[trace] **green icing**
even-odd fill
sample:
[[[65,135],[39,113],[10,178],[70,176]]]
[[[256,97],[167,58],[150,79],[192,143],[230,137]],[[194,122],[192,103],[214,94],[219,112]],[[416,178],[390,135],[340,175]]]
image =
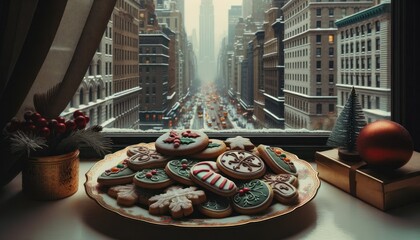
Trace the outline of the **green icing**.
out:
[[[177,160],[173,160],[169,161],[167,165],[170,171],[175,174],[181,177],[186,179],[190,179],[190,171],[191,167],[197,163],[198,163],[198,161],[186,159],[175,159]],[[186,168],[183,168],[183,164],[187,165],[186,166]]]
[[[286,154],[282,154],[278,155],[274,152],[272,148],[267,146],[266,149],[266,150],[267,153],[270,157],[278,166],[291,173],[296,173],[296,168],[292,167],[282,159],[286,157]],[[293,165],[293,163],[289,163],[292,165]]]
[[[187,145],[195,142],[195,140],[194,139],[181,137],[180,140],[181,144],[187,144]]]
[[[269,197],[269,193],[270,193],[269,189],[266,184],[265,184],[260,180],[256,179],[249,182],[239,184],[238,190],[239,189],[238,193],[234,195],[233,200],[234,204],[235,204],[243,208],[250,208],[257,207],[264,204],[267,200]],[[239,193],[240,190],[248,187],[249,191],[243,193]]]
[[[106,179],[104,178],[110,179],[114,178],[125,177],[130,175],[134,175],[135,172],[133,171],[129,168],[124,168],[126,169],[120,168],[121,170],[117,172],[103,172],[100,176],[100,178]]]
[[[229,202],[227,198],[225,198],[217,196],[210,196],[212,197],[208,197],[208,199],[203,203],[201,205],[203,208],[208,209],[214,211],[223,211],[230,208]]]
[[[214,148],[222,146],[220,145],[222,144],[213,143],[209,143],[207,147],[208,148]]]
[[[135,176],[136,179],[142,182],[149,183],[155,183],[164,182],[169,180],[169,178],[165,172],[164,169],[142,169],[144,170],[139,171]],[[153,170],[157,171],[156,172],[155,174],[152,174],[151,178],[147,177],[148,173],[152,173]]]

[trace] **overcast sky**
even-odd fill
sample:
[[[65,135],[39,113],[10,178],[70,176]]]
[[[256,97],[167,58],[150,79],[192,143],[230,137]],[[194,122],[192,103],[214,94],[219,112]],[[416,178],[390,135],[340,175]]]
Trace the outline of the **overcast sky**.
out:
[[[215,20],[215,44],[216,56],[217,56],[220,43],[223,37],[227,35],[228,17],[228,11],[232,5],[242,5],[242,0],[213,0]],[[185,25],[186,31],[188,36],[191,36],[192,31],[195,27],[197,34],[197,39],[199,36],[199,12],[201,0],[185,0]]]

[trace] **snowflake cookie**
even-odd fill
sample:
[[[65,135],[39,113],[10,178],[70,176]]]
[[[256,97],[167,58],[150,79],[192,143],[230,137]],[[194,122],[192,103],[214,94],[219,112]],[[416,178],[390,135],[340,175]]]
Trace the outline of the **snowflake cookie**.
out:
[[[149,213],[155,215],[161,215],[170,212],[173,218],[180,218],[189,215],[193,213],[193,204],[200,204],[206,201],[206,196],[203,190],[199,190],[195,187],[182,188],[181,186],[170,186],[163,194],[155,195],[149,199]]]

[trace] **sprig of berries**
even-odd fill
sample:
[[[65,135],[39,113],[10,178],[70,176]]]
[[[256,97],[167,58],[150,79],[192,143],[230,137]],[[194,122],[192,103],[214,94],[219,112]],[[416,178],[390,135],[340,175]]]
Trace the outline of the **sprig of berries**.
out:
[[[10,121],[6,127],[6,129],[10,134],[19,130],[28,133],[33,133],[42,137],[47,138],[54,136],[67,134],[74,131],[84,129],[89,121],[89,117],[85,115],[82,111],[76,110],[73,114],[73,119],[67,120],[63,117],[60,116],[52,119],[47,119],[37,112],[28,111],[24,113],[24,120],[22,121],[16,118],[14,118]]]

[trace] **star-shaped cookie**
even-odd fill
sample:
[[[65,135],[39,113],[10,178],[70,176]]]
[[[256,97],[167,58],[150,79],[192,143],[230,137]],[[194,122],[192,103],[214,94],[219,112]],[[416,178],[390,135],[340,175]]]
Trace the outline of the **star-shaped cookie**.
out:
[[[241,136],[237,136],[233,138],[229,138],[225,140],[225,143],[229,146],[231,150],[244,150],[251,151],[255,147],[253,143],[251,142],[249,138],[245,138]]]

